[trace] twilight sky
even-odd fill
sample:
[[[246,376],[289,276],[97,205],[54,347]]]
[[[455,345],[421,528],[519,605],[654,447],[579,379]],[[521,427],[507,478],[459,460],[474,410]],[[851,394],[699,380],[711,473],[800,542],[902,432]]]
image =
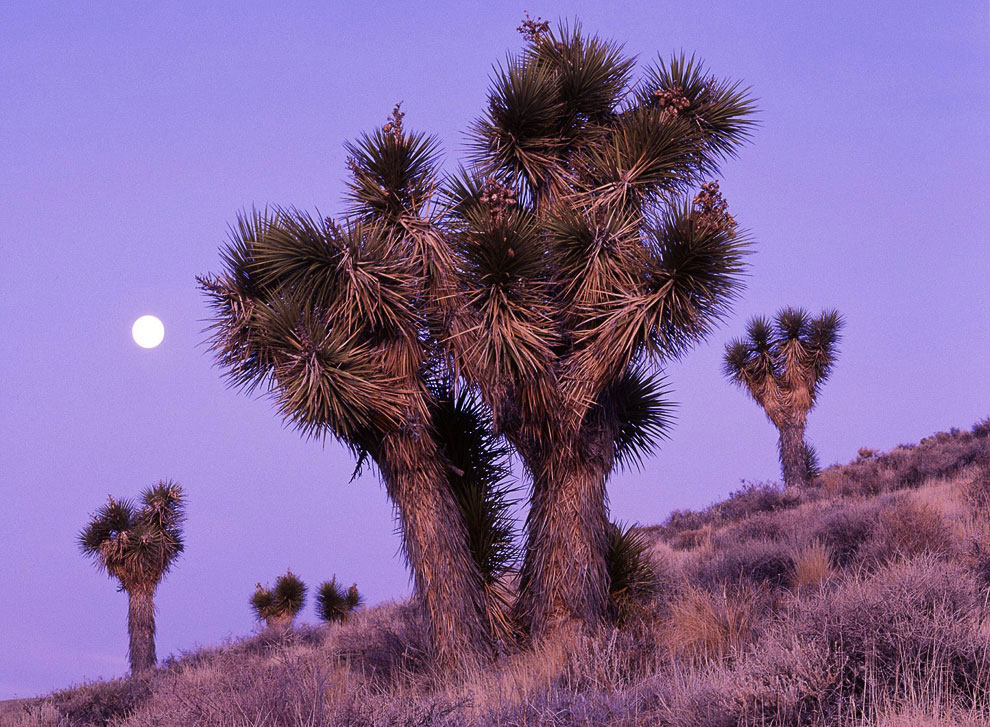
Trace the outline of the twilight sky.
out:
[[[333,575],[358,585],[372,603],[409,592],[388,503],[373,471],[348,484],[353,462],[339,445],[308,443],[282,425],[269,403],[227,390],[200,343],[207,310],[193,276],[217,269],[227,224],[241,207],[272,202],[335,213],[342,209],[345,140],[384,122],[395,101],[404,101],[406,127],[438,134],[452,166],[463,148],[462,130],[482,110],[490,66],[522,42],[515,29],[525,9],[549,19],[580,17],[586,28],[623,42],[643,63],[676,50],[698,53],[716,74],[743,80],[759,99],[761,126],[738,160],[726,164],[721,186],[737,219],[755,238],[748,287],[725,326],[668,372],[680,408],[673,436],[640,473],[616,475],[610,486],[613,519],[654,524],[675,508],[704,506],[747,481],[777,479],[776,434],[755,404],[720,378],[720,350],[749,317],[788,305],[838,308],[848,319],[838,367],[810,418],[809,435],[826,463],[850,460],[861,445],[886,449],[953,426],[965,427],[990,414],[990,24],[986,0],[942,2],[590,2],[424,3],[252,2],[161,2],[155,4],[15,2],[0,5],[0,635],[0,700],[126,672],[126,597],[77,553],[75,535],[108,494],[131,496],[163,477],[185,485],[189,504],[186,553],[158,590],[159,656],[247,634],[254,628],[247,601],[256,581],[270,581],[290,566],[311,586]],[[161,348],[143,351],[130,338],[130,324],[145,312],[163,319],[167,335]]]

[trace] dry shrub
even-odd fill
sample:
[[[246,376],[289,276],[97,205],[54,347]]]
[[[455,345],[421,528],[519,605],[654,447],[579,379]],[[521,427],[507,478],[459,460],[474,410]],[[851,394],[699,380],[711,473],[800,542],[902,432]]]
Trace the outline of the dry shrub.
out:
[[[939,702],[937,695],[923,695],[921,699],[911,701],[922,703],[884,705],[879,711],[874,723],[876,727],[986,727],[990,722],[990,712],[974,707],[967,708],[947,707]]]
[[[801,501],[800,495],[796,490],[784,488],[781,484],[774,482],[752,483],[743,481],[742,488],[731,493],[726,500],[709,508],[720,523],[733,522],[750,516],[757,513],[776,512],[796,507]]]
[[[990,446],[986,446],[987,451],[981,453],[976,466],[970,478],[963,484],[963,497],[967,504],[971,506],[977,516],[982,519],[990,520]]]
[[[113,719],[126,717],[147,701],[152,695],[151,682],[153,676],[130,677],[107,681],[97,681],[55,692],[50,697],[51,703],[72,726],[104,725]]]
[[[723,550],[713,557],[702,559],[695,567],[694,579],[698,584],[708,587],[746,583],[753,583],[771,588],[783,587],[787,585],[794,565],[791,548],[784,543],[751,540],[735,543],[728,542],[723,544]]]
[[[746,540],[781,541],[785,540],[788,532],[784,526],[784,516],[779,513],[757,513],[729,526],[725,530],[716,540],[717,544],[722,548],[727,543],[737,542]]]
[[[835,577],[832,552],[828,545],[819,540],[813,540],[798,550],[794,557],[794,564],[791,581],[792,586],[798,590],[802,590],[813,587],[819,587]]]
[[[702,528],[680,531],[672,535],[670,542],[672,547],[677,550],[692,550],[704,546],[711,542],[712,532],[712,527],[707,525]]]
[[[819,540],[829,548],[838,567],[850,566],[856,559],[860,550],[871,539],[882,503],[873,501],[852,503],[843,507],[833,507],[821,513],[816,523],[810,524],[812,538]]]
[[[65,724],[65,720],[49,700],[16,700],[0,701],[0,723],[6,727],[61,727]]]
[[[901,489],[918,487],[927,480],[950,477],[976,462],[987,447],[986,435],[956,431],[949,433],[939,433],[915,446],[900,445],[889,452],[860,458],[847,465],[830,468],[821,475],[820,484],[829,496],[834,497],[859,495],[870,496]],[[983,432],[982,425],[978,424],[974,429]]]
[[[972,580],[961,567],[925,555],[910,561],[893,564],[870,577],[856,576],[839,585],[835,590],[795,609],[790,624],[782,629],[804,643],[821,645],[832,654],[832,661],[841,667],[841,696],[862,702],[869,695],[886,694],[892,698],[905,697],[904,690],[939,679],[946,697],[970,704],[985,700],[990,668],[990,639],[979,632],[979,602]]]
[[[359,613],[351,621],[348,628],[339,628],[334,643],[334,649],[338,656],[376,686],[387,686],[406,682],[411,678],[425,674],[428,668],[428,636],[419,610],[412,604],[391,604],[385,608],[379,608]]]
[[[940,557],[947,557],[957,552],[950,528],[941,513],[931,504],[904,499],[897,499],[880,511],[873,541],[868,549],[870,559],[876,562],[883,562],[899,558],[904,559],[927,553]]]
[[[761,617],[769,608],[768,598],[765,589],[751,587],[725,588],[713,591],[690,585],[679,598],[670,605],[665,640],[673,655],[693,663],[724,659],[739,653],[758,633]]]

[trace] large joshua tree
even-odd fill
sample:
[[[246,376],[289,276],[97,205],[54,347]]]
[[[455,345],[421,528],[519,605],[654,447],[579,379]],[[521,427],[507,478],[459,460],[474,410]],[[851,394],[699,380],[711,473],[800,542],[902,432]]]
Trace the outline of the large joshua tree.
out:
[[[669,409],[659,369],[705,337],[727,310],[738,289],[746,245],[712,177],[748,136],[754,107],[743,88],[709,74],[700,62],[680,56],[656,62],[634,81],[634,63],[617,44],[564,25],[552,31],[548,23],[527,18],[520,29],[526,39],[525,49],[495,69],[485,114],[473,125],[471,166],[446,185],[451,212],[446,225],[455,257],[460,306],[449,318],[449,344],[458,372],[479,390],[493,411],[495,424],[517,450],[533,482],[517,613],[536,639],[572,624],[590,626],[603,618],[609,588],[606,561],[610,535],[605,484],[616,465],[635,464],[665,431]]]
[[[128,596],[129,663],[133,674],[153,669],[156,663],[154,595],[158,585],[183,549],[182,526],[185,518],[183,494],[180,486],[171,482],[163,481],[141,492],[140,505],[127,500],[116,500],[111,497],[93,516],[78,538],[80,549],[111,577],[116,579]]]
[[[494,585],[508,564],[511,536],[502,499],[500,452],[494,439],[478,434],[489,430],[486,412],[469,397],[454,394],[451,373],[439,340],[455,303],[451,284],[454,262],[437,224],[437,210],[431,200],[438,183],[437,143],[430,137],[405,131],[398,105],[386,125],[348,145],[350,171],[348,220],[342,223],[289,208],[241,214],[223,251],[223,271],[200,279],[214,310],[210,344],[230,383],[250,391],[260,387],[271,395],[283,417],[309,437],[335,437],[353,452],[361,465],[368,458],[376,464],[397,513],[405,553],[431,633],[435,659],[441,665],[466,664],[490,654],[494,625],[504,623],[503,601]],[[459,419],[460,428],[447,426],[452,417]],[[487,533],[479,544],[478,528]]]
[[[815,405],[822,385],[826,382],[835,364],[843,319],[835,310],[826,310],[814,319],[803,309],[786,307],[777,312],[772,321],[760,316],[749,321],[745,338],[732,340],[726,347],[724,358],[724,373],[731,382],[745,389],[779,431],[779,455],[784,481],[787,486],[805,485],[809,478],[808,464],[810,449],[804,436],[808,414]]]

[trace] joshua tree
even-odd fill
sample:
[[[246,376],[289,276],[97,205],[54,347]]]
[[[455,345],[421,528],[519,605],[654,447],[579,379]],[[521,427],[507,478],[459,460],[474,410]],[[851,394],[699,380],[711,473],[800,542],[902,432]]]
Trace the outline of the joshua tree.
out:
[[[273,588],[269,588],[258,583],[255,591],[250,600],[250,604],[258,620],[264,620],[267,626],[281,628],[290,628],[296,616],[303,608],[307,589],[303,581],[289,570],[278,578]]]
[[[518,613],[535,638],[571,624],[591,625],[603,618],[609,589],[606,559],[610,536],[605,485],[616,464],[636,463],[664,433],[668,409],[658,367],[681,355],[710,332],[737,293],[746,245],[712,177],[748,136],[753,105],[739,85],[713,77],[696,59],[659,60],[634,82],[634,63],[617,44],[564,25],[553,31],[547,22],[527,18],[522,27],[526,48],[494,71],[486,113],[473,125],[471,166],[446,185],[451,212],[446,227],[456,259],[458,300],[464,304],[450,316],[448,343],[458,372],[479,391],[493,412],[496,426],[515,447],[533,482]]]
[[[826,310],[814,319],[804,309],[787,307],[778,311],[772,322],[760,316],[748,321],[746,338],[732,340],[726,347],[724,358],[724,374],[731,382],[745,389],[763,409],[767,417],[779,430],[779,456],[786,486],[805,485],[817,460],[814,451],[804,438],[807,416],[816,403],[821,386],[826,382],[834,366],[843,319],[835,310]]]
[[[130,501],[110,499],[93,516],[78,538],[80,550],[111,577],[119,581],[121,590],[127,591],[129,602],[128,610],[129,658],[131,671],[135,674],[153,669],[156,663],[154,595],[158,585],[183,549],[181,528],[185,518],[183,492],[180,486],[169,481],[163,481],[141,492],[140,507]]]
[[[460,456],[479,456],[478,450],[458,451],[464,442],[444,440],[446,419],[454,412],[486,431],[485,413],[466,398],[453,396],[451,369],[437,340],[455,303],[450,280],[454,265],[430,200],[439,179],[435,139],[405,131],[398,105],[385,126],[347,146],[351,173],[349,221],[344,225],[292,209],[275,209],[241,215],[223,252],[223,272],[199,279],[215,310],[210,345],[234,387],[268,390],[285,419],[311,438],[335,437],[356,455],[360,466],[368,457],[375,463],[396,509],[406,557],[431,631],[434,656],[441,665],[470,662],[491,653],[492,624],[504,621],[488,583],[501,567],[485,560],[490,553],[507,553],[512,531],[505,528],[484,535],[493,551],[480,548],[472,529],[477,523],[504,523],[498,468],[491,470],[501,452],[487,451],[474,469],[455,464]],[[488,447],[495,439],[487,438],[477,446]]]
[[[317,613],[320,619],[330,623],[345,621],[351,613],[362,605],[363,601],[355,583],[346,589],[339,585],[335,578],[320,584],[317,594]]]
[[[471,167],[445,184],[441,199],[435,139],[406,132],[398,106],[387,125],[349,146],[351,220],[345,225],[285,208],[241,216],[225,251],[223,273],[200,280],[216,310],[211,345],[234,385],[269,389],[284,416],[310,436],[334,435],[360,457],[374,459],[398,512],[406,551],[441,663],[482,651],[506,623],[487,553],[502,557],[510,552],[498,488],[471,483],[487,504],[479,510],[457,492],[463,468],[454,464],[441,422],[458,378],[475,388],[528,469],[534,486],[517,613],[536,637],[568,623],[594,624],[605,615],[608,586],[606,481],[616,464],[635,464],[664,432],[668,410],[657,366],[677,357],[712,330],[738,289],[745,244],[712,178],[748,135],[753,106],[739,86],[713,77],[693,58],[657,62],[634,84],[632,60],[614,43],[528,19],[522,24],[527,48],[496,73],[486,115],[475,124]],[[496,524],[498,547],[488,549],[470,530],[472,521]]]

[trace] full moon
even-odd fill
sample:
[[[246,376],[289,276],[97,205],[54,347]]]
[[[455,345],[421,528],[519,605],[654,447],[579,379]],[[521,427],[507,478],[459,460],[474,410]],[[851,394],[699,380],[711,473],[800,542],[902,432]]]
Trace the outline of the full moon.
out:
[[[164,326],[161,320],[152,315],[143,315],[136,320],[132,327],[132,336],[135,342],[143,348],[149,349],[157,347],[163,341],[164,335]]]

